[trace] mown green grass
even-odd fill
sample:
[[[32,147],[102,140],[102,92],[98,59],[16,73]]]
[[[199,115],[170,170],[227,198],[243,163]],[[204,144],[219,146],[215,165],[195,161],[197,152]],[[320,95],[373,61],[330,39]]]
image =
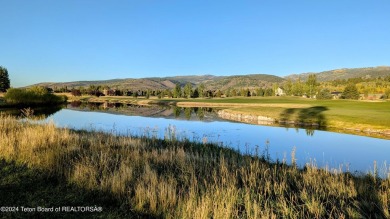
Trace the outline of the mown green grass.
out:
[[[8,116],[0,116],[0,171],[1,175],[0,184],[1,204],[7,206],[12,204],[55,205],[65,202],[76,205],[102,204],[110,211],[95,215],[104,218],[139,215],[144,216],[168,218],[390,218],[390,174],[387,178],[379,179],[376,172],[366,175],[356,176],[336,170],[318,169],[315,164],[307,164],[303,170],[294,165],[290,166],[283,162],[271,163],[265,157],[255,157],[243,156],[233,150],[206,143],[196,143],[185,140],[179,142],[172,133],[167,133],[166,139],[162,140],[151,138],[136,138],[129,136],[118,136],[97,132],[75,131],[56,127],[52,124],[37,125],[28,121],[22,122]],[[294,161],[294,150],[291,155]]]
[[[371,102],[367,101],[345,100],[320,100],[297,97],[253,97],[247,98],[241,97],[239,98],[225,98],[203,99],[175,99],[159,100],[163,102],[175,101],[179,104],[183,102],[201,103],[220,104],[239,104],[229,107],[225,107],[228,111],[238,113],[258,115],[271,117],[279,120],[283,118],[284,111],[288,109],[296,109],[296,114],[291,116],[292,119],[297,118],[297,114],[302,108],[319,107],[324,107],[327,109],[323,113],[327,121],[326,124],[331,128],[347,128],[363,130],[365,129],[386,130],[390,130],[390,101]],[[301,105],[298,107],[291,107],[292,104]]]
[[[341,126],[345,127],[354,128],[364,128],[385,129],[390,129],[390,108],[390,104],[386,103],[352,103],[343,101],[336,104],[332,103],[331,104],[327,103],[319,102],[312,105],[317,106],[325,107],[328,109],[322,113],[327,120],[328,126],[335,127]],[[244,112],[250,114],[264,115],[272,117],[276,119],[281,119],[283,114],[284,110],[289,109],[285,107],[271,107],[264,106],[260,107],[241,107],[232,109],[232,111],[239,112]]]

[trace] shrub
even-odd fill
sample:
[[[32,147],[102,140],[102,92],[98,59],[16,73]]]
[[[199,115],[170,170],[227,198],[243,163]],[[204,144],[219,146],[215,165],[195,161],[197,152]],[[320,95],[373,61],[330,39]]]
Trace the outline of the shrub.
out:
[[[383,95],[384,99],[390,99],[390,88],[388,88],[385,90],[385,94]]]
[[[81,96],[81,91],[78,89],[72,89],[71,92],[72,95],[75,96]]]
[[[59,96],[49,93],[46,88],[40,87],[35,87],[28,89],[24,89],[12,88],[8,90],[4,97],[5,101],[9,104],[18,105],[31,105],[52,104],[59,104],[67,101],[67,97],[65,96]]]
[[[328,90],[330,89],[323,89],[318,93],[317,98],[318,99],[332,99],[332,95],[330,91]]]

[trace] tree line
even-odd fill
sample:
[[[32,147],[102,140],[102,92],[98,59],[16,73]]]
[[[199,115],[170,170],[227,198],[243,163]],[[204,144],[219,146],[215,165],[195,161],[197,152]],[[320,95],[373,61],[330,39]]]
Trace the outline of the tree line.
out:
[[[148,89],[142,90],[120,89],[112,89],[106,86],[101,86],[91,85],[88,87],[68,88],[67,86],[57,87],[53,87],[53,92],[58,93],[70,93],[74,96],[89,95],[98,96],[123,96],[142,97],[149,98],[153,96],[160,98],[168,97],[169,98],[202,98],[225,97],[230,97],[241,96],[245,97],[258,96],[274,96],[274,88],[259,88],[252,90],[248,88],[244,88],[238,89],[234,88],[226,90],[227,91],[206,89],[203,83],[195,87],[191,83],[187,83],[184,87],[178,84],[172,89],[160,89],[156,90]]]
[[[287,96],[303,96],[308,98],[327,99],[337,98],[348,99],[359,99],[362,94],[373,93],[377,92],[382,94],[382,98],[390,98],[390,76],[381,78],[364,79],[362,78],[354,78],[343,80],[337,80],[325,82],[318,82],[316,74],[310,74],[305,82],[298,78],[296,81],[289,79],[281,83],[275,83],[271,86],[254,88],[229,88],[225,90],[218,90],[206,89],[206,85],[202,83],[196,86],[188,82],[184,86],[177,84],[173,89],[156,90],[148,89],[142,90],[120,89],[111,89],[107,86],[103,86],[91,85],[86,88],[82,87],[69,89],[65,86],[59,88],[55,87],[53,92],[70,92],[75,96],[88,95],[103,96],[101,95],[120,96],[132,96],[136,98],[141,97],[148,98],[152,97],[165,98],[203,98],[226,97],[252,97],[257,96],[261,97],[282,95]],[[367,90],[369,86],[374,86],[378,90]],[[278,88],[282,90],[282,94],[277,92]]]

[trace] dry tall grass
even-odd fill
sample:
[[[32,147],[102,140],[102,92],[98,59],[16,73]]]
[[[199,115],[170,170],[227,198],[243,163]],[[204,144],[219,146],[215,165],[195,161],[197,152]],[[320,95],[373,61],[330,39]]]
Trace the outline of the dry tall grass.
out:
[[[313,165],[309,165],[303,170],[283,164],[271,164],[261,159],[239,155],[234,151],[209,144],[203,144],[172,140],[161,140],[150,138],[138,138],[111,135],[98,132],[87,132],[56,128],[54,124],[39,125],[28,122],[22,122],[8,116],[0,115],[0,156],[9,160],[15,160],[35,168],[42,168],[51,174],[63,176],[70,182],[86,188],[108,191],[115,195],[131,209],[166,218],[365,218],[390,218],[390,176],[386,179],[380,179],[372,175],[356,177],[349,174],[335,173],[318,169]]]

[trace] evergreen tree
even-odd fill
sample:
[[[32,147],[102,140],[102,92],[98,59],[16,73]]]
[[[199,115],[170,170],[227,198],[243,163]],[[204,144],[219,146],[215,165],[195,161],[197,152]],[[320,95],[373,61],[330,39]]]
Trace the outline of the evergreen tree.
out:
[[[184,88],[184,97],[187,98],[191,98],[193,93],[192,89],[192,85],[191,83],[187,83]]]
[[[194,97],[192,98],[198,98],[199,97],[199,93],[198,88],[195,88],[195,89],[192,96]]]
[[[181,86],[178,84],[177,83],[173,91],[173,98],[177,98],[181,97]]]
[[[203,83],[199,85],[198,89],[199,97],[203,98],[204,96],[205,89],[205,85]]]
[[[345,99],[358,99],[359,97],[359,93],[357,88],[355,84],[350,84],[346,86],[342,94],[342,98]]]
[[[10,78],[9,80],[8,70],[5,68],[1,66],[0,67],[0,92],[6,92],[10,87]]]
[[[316,98],[319,99],[332,99],[333,97],[329,89],[325,88],[326,89],[322,89],[318,94]]]

